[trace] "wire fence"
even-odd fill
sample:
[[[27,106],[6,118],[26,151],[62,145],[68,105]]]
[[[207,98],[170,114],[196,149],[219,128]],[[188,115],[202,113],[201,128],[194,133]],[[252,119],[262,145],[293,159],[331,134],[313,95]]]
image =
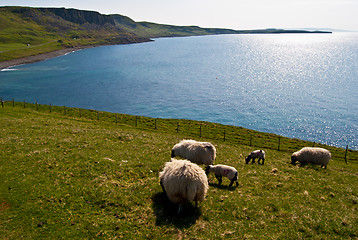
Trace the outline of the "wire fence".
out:
[[[15,107],[35,110],[36,111],[61,114],[68,117],[83,118],[90,120],[133,126],[142,129],[172,133],[179,133],[187,138],[215,140],[233,144],[245,145],[254,148],[270,149],[287,152],[293,152],[308,146],[323,147],[331,151],[334,159],[347,162],[358,162],[358,151],[350,149],[348,144],[345,149],[313,142],[290,138],[270,133],[260,132],[240,127],[215,123],[182,119],[172,119],[154,118],[117,113],[106,112],[89,109],[78,108],[62,106],[56,106],[34,103],[30,103],[25,101],[21,102],[15,102],[14,100],[6,101],[1,98],[1,107]]]

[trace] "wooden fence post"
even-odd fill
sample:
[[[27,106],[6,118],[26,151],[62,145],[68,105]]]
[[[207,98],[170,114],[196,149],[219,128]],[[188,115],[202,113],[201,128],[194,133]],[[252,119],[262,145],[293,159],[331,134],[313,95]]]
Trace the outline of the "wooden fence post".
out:
[[[24,99],[23,103],[24,101],[24,109],[26,107],[26,103]]]
[[[51,105],[52,107],[51,103],[49,107],[50,109],[50,114],[52,111]]]
[[[281,138],[279,136],[278,141],[279,139],[278,144],[278,151],[280,151],[280,144]]]
[[[79,113],[80,119],[82,117],[81,108],[79,109]]]
[[[224,129],[224,137],[223,141],[226,141],[226,131]]]
[[[118,123],[118,118],[117,113],[115,114],[116,124]]]
[[[138,116],[136,116],[135,126],[137,127],[138,121]]]
[[[347,159],[348,145],[346,146],[345,157],[345,163],[348,164]]]
[[[155,130],[157,130],[157,118],[155,118]]]
[[[99,120],[99,112],[97,112],[97,120]]]
[[[200,123],[200,139],[202,136],[202,125]]]
[[[177,125],[176,131],[179,132],[179,122],[178,120]]]
[[[14,97],[12,100],[13,106],[14,108]]]

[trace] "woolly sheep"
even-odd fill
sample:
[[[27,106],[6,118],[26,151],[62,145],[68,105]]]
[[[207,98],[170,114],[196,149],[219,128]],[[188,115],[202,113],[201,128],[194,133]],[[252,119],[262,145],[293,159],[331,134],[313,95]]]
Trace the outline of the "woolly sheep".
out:
[[[258,162],[260,165],[260,160],[262,160],[261,166],[262,165],[264,165],[265,157],[265,151],[261,150],[256,150],[252,152],[245,158],[246,164],[248,164],[252,158],[252,163],[254,163],[256,158],[258,158]]]
[[[305,147],[298,151],[293,153],[291,157],[291,164],[295,164],[297,160],[298,161],[302,164],[309,163],[320,165],[325,168],[327,168],[327,166],[331,157],[331,154],[327,149],[315,147]]]
[[[231,187],[232,186],[234,182],[236,182],[236,186],[238,186],[238,180],[237,182],[238,176],[238,171],[233,167],[225,165],[220,165],[220,164],[218,165],[210,165],[206,167],[206,171],[205,171],[207,175],[211,172],[213,172],[218,180],[220,185],[222,182],[222,178],[223,176],[228,178],[231,181],[229,187]]]
[[[207,177],[203,169],[197,165],[187,160],[181,160],[171,159],[171,161],[166,163],[163,171],[159,173],[160,181],[163,191],[168,196],[169,200],[175,204],[179,204],[178,213],[179,215],[182,208],[182,204],[188,201],[194,201],[197,208],[197,201],[204,201],[208,188],[208,182]]]
[[[209,165],[213,163],[216,157],[216,150],[214,146],[214,145],[209,142],[200,142],[193,140],[182,140],[182,141],[172,147],[171,156],[173,158],[176,156],[186,159],[197,164],[202,164]]]

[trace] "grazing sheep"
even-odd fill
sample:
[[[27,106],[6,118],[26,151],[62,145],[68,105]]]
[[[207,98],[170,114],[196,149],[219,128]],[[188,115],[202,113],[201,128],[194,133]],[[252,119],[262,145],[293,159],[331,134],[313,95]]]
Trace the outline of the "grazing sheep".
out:
[[[159,173],[160,181],[163,191],[168,196],[169,200],[175,204],[179,204],[178,213],[179,215],[182,208],[182,204],[188,201],[195,201],[196,207],[198,201],[203,201],[207,192],[208,188],[208,182],[207,177],[203,169],[197,165],[187,160],[181,160],[171,159],[171,161],[166,163],[163,171]]]
[[[210,165],[205,168],[206,171],[205,171],[207,175],[211,172],[213,172],[218,180],[220,185],[222,182],[222,178],[223,176],[229,178],[227,179],[231,180],[229,187],[231,187],[232,186],[234,182],[236,182],[236,186],[238,186],[238,171],[233,167],[225,165]]]
[[[193,140],[182,140],[182,141],[175,145],[172,149],[171,154],[172,159],[176,156],[186,159],[197,164],[203,164],[208,165],[213,164],[214,161],[216,157],[216,150],[214,146],[214,145],[209,142],[200,142]]]
[[[258,162],[260,165],[260,160],[262,160],[261,166],[262,165],[264,165],[265,157],[265,151],[261,150],[256,150],[252,152],[245,158],[246,164],[248,164],[252,158],[252,163],[254,163],[256,158],[258,158]]]
[[[302,164],[306,163],[310,163],[320,165],[325,168],[327,168],[327,166],[331,157],[331,153],[327,149],[315,147],[305,147],[298,151],[293,153],[291,157],[291,164],[295,164],[297,160],[298,161]]]

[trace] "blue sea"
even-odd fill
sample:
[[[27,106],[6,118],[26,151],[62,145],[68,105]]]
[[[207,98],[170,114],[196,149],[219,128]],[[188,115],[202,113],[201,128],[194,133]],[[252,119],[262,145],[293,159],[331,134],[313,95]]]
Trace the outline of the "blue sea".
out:
[[[152,42],[135,44],[97,47],[78,51],[59,57],[31,64],[16,66],[0,72],[0,97],[7,100],[35,102],[63,106],[84,108],[153,117],[201,120],[243,127],[341,147],[348,145],[350,149],[358,149],[358,33],[353,33],[322,34],[222,35],[173,38],[159,38]]]

